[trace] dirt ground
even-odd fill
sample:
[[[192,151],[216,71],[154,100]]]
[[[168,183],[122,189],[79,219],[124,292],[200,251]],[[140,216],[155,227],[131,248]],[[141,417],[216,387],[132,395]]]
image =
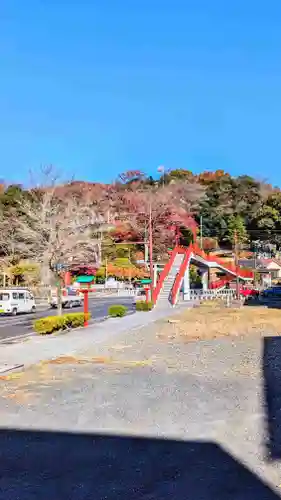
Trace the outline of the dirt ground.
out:
[[[236,308],[227,308],[221,301],[205,301],[198,307],[187,309],[171,319],[159,325],[158,333],[158,337],[163,338],[174,338],[178,341],[186,341],[204,339],[210,339],[228,336],[243,337],[255,334],[258,335],[277,335],[281,329],[281,309],[277,309],[260,306],[256,306],[252,307],[244,306]]]

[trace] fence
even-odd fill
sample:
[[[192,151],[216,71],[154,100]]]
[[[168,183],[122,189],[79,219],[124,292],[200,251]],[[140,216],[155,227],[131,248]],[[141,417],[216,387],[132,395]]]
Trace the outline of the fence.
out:
[[[217,298],[223,298],[227,299],[227,297],[228,297],[232,299],[236,296],[236,291],[231,289],[225,289],[221,290],[190,290],[189,295],[188,293],[189,298],[187,299],[192,301],[199,300],[213,300]]]

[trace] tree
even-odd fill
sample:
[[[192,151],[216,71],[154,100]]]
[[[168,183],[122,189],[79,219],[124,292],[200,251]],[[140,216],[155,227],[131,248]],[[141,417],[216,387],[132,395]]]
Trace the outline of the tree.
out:
[[[260,241],[261,245],[275,244],[273,245],[281,246],[281,192],[276,192],[268,196],[268,197],[254,215],[248,227],[249,232],[253,241]]]
[[[0,195],[0,204],[2,208],[8,210],[13,207],[13,208],[17,207],[18,201],[22,197],[26,196],[26,192],[24,190],[21,185],[15,184],[13,185],[9,185]]]
[[[62,306],[61,297],[62,277],[63,271],[71,265],[80,264],[100,264],[100,241],[97,236],[104,222],[102,217],[96,212],[86,198],[82,200],[74,198],[62,199],[56,195],[56,185],[47,188],[33,190],[30,199],[19,201],[21,215],[15,222],[19,250],[23,256],[40,264],[41,268],[41,279],[44,284],[51,284],[52,280],[56,282],[58,297],[58,311],[60,315]]]
[[[149,186],[140,190],[139,188],[124,190],[120,193],[116,201],[115,209],[119,219],[127,224],[127,231],[131,231],[131,241],[143,241],[147,248],[149,236],[149,217],[151,209],[151,222],[154,253],[160,256],[164,256],[169,248],[175,244],[175,232],[172,228],[176,225],[191,230],[194,235],[198,229],[192,214],[202,194],[203,188],[197,183],[182,182],[178,181],[170,185],[154,187]]]
[[[241,176],[233,180],[233,185],[232,202],[233,212],[243,217],[245,220],[246,226],[253,216],[261,206],[262,203],[261,184],[251,177],[246,175]]]
[[[23,189],[20,185],[9,185],[8,187],[4,188],[0,194],[0,225],[1,229],[0,234],[0,267],[7,270],[9,267],[18,263],[21,257],[18,246],[18,236],[16,231],[17,219],[20,214],[20,205],[21,201],[28,199],[29,193]]]
[[[10,268],[15,265],[20,261],[21,257],[18,236],[16,228],[17,224],[17,214],[15,210],[9,210],[7,211],[4,207],[0,205],[0,270],[1,270],[3,286],[7,285],[6,284],[6,278],[12,279],[11,278]]]
[[[188,182],[193,180],[194,178],[193,174],[191,171],[184,169],[173,169],[163,174],[164,175],[160,178],[160,182],[162,182],[164,176],[164,180],[166,184],[167,183],[178,181],[184,181],[182,182],[188,181]]]
[[[231,177],[228,173],[223,170],[217,170],[213,172],[209,171],[205,171],[198,175],[199,181],[203,184],[207,184],[205,185],[211,184],[214,182],[219,182],[223,180],[231,179]]]
[[[124,198],[123,213],[119,215],[128,223],[132,230],[136,241],[140,242],[147,247],[149,242],[150,222],[151,215],[151,227],[154,251],[158,254],[165,252],[170,245],[173,238],[173,234],[169,228],[171,221],[171,215],[173,208],[169,194],[165,189],[150,190],[130,192],[125,193]]]
[[[226,233],[225,237],[225,241],[229,242],[233,246],[237,243],[241,245],[246,243],[248,240],[248,236],[244,221],[242,217],[238,215],[237,216],[233,215],[231,215],[228,220],[228,224]]]
[[[40,276],[40,270],[39,265],[32,262],[24,261],[20,261],[18,264],[14,265],[9,268],[9,274],[11,278],[16,282],[17,286],[21,282],[23,282],[29,286],[34,286],[39,282]]]
[[[200,204],[197,222],[199,222],[199,217],[203,217],[204,236],[213,238],[217,238],[221,242],[225,239],[228,223],[228,217],[233,214],[233,195],[234,183],[230,176],[226,175],[222,175],[217,178],[213,175],[213,179],[208,181],[207,188],[204,196]]]

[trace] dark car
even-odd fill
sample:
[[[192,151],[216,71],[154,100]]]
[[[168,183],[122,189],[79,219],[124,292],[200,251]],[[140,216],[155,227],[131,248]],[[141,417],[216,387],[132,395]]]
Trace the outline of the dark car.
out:
[[[266,289],[262,292],[262,296],[266,298],[281,298],[281,286],[274,286],[276,287],[271,287],[267,289]]]

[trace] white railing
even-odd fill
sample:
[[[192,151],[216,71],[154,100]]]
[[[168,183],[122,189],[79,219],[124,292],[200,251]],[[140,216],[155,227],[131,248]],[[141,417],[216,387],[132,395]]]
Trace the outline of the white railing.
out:
[[[228,298],[226,297],[234,298],[236,291],[231,289],[214,290],[216,289],[212,290],[190,290],[189,293],[189,300],[212,300],[218,298]]]
[[[117,295],[120,296],[133,296],[137,295],[137,293],[138,291],[134,289],[118,289],[117,291]]]
[[[125,289],[119,288],[121,289],[112,288],[108,288],[106,289],[95,289],[91,291],[89,291],[89,297],[106,297],[110,296],[115,297],[123,297],[134,296],[137,294],[137,290],[133,289]]]

